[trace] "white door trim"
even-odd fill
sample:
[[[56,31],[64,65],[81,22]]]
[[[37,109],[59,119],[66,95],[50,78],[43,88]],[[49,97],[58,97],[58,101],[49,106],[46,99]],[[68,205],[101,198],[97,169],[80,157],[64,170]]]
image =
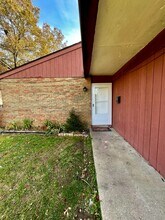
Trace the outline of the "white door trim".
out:
[[[92,125],[112,125],[112,83],[92,83]],[[98,123],[97,119],[96,121],[95,106],[95,99],[94,88],[97,87],[105,87],[105,86],[109,88],[108,97],[108,116],[106,122],[104,120],[104,123],[100,122]]]

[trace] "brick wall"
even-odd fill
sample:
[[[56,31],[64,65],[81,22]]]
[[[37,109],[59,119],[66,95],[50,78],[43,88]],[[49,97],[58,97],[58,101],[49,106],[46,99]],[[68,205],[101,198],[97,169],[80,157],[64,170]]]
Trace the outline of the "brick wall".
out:
[[[45,119],[55,120],[61,123],[65,122],[71,109],[74,108],[76,112],[80,114],[81,118],[86,121],[90,126],[91,122],[91,88],[90,90],[91,84],[90,79],[78,78],[31,78],[27,79],[4,79],[0,80],[0,89],[2,93],[3,104],[3,108],[0,109],[0,126],[5,126],[14,121],[21,120],[25,118],[30,118],[34,120],[35,126],[41,126]],[[83,88],[85,85],[88,89],[88,92],[83,92]]]

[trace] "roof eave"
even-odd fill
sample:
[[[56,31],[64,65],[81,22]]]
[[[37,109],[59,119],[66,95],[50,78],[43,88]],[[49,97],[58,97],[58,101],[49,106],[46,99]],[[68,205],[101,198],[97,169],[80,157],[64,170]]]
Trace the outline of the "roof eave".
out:
[[[79,4],[80,25],[81,31],[82,46],[83,58],[84,76],[87,77],[90,75],[90,69],[92,54],[94,38],[96,21],[97,17],[98,7],[99,0],[90,0],[92,1],[86,0],[78,0]]]

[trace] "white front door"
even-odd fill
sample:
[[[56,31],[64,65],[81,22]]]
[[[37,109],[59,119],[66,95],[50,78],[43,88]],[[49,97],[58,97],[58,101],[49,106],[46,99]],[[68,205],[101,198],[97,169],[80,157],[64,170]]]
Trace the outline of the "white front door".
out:
[[[92,86],[92,125],[111,125],[112,123],[112,83],[93,83]]]

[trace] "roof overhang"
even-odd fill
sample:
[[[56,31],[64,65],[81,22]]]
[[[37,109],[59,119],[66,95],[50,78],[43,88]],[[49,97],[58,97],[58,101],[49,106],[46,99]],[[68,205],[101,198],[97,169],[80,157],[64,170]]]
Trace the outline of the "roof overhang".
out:
[[[82,48],[83,56],[83,60],[84,74],[87,78],[89,75],[90,67],[91,63],[91,59],[93,46],[94,36],[96,20],[97,15],[98,5],[99,0],[78,0],[79,4],[80,23],[81,29]]]
[[[165,25],[165,7],[164,0],[153,0],[133,1],[127,0],[123,1],[109,0],[99,0],[99,5],[97,0],[87,1],[89,0],[79,0],[80,15],[82,38],[83,56],[85,76],[89,75],[113,75],[128,68],[130,62],[132,68],[136,64],[135,60],[139,61],[139,57],[144,58],[143,52],[151,53],[163,47],[165,43],[165,33],[164,29]]]

